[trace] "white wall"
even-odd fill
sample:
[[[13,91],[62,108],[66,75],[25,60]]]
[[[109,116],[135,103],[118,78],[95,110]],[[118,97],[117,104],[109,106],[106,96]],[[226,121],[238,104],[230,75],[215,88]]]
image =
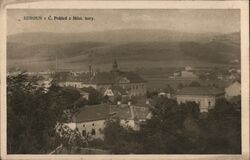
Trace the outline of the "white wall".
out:
[[[137,125],[136,125],[134,120],[130,119],[132,120],[121,120],[120,123],[123,127],[130,127],[135,130],[137,130]]]
[[[97,85],[93,84],[85,84],[81,82],[61,82],[60,81],[59,86],[64,87],[69,87],[69,86],[77,88],[82,88],[87,87],[85,88],[90,87],[94,87],[92,88],[97,89]]]
[[[208,112],[208,110],[214,108],[215,104],[215,96],[207,96],[191,95],[178,95],[176,96],[178,104],[182,103],[186,103],[188,101],[192,101],[197,103],[198,105],[199,103],[200,112]]]
[[[82,131],[85,130],[87,134],[88,132],[90,136],[91,134],[92,129],[95,129],[95,133],[97,134],[91,136],[94,138],[99,138],[103,139],[104,137],[103,133],[102,132],[105,126],[104,122],[106,121],[104,120],[99,120],[95,121],[91,121],[87,122],[76,123],[76,126],[81,134],[82,134]]]
[[[96,120],[98,121],[94,121],[84,122],[76,123],[76,129],[77,127],[82,136],[82,131],[85,130],[87,134],[88,132],[92,137],[92,138],[96,139],[97,138],[103,139],[104,137],[103,131],[105,127],[105,120]],[[121,122],[120,122],[123,127],[130,127],[135,130],[138,130],[140,126],[136,125],[134,120],[121,120]],[[92,128],[93,130],[94,128],[96,133],[95,135],[91,135]]]
[[[240,83],[235,83],[229,86],[230,87],[225,88],[225,98],[229,100],[233,97],[236,96],[241,95],[241,87]]]

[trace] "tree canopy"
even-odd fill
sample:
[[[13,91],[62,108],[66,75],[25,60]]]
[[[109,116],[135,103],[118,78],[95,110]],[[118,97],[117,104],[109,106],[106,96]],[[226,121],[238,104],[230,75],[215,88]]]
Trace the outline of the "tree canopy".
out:
[[[141,124],[139,131],[135,131],[124,128],[116,121],[108,121],[105,130],[105,143],[113,153],[121,153],[156,154],[198,154],[233,153],[241,153],[241,121],[240,111],[235,108],[232,103],[229,102],[224,99],[218,100],[214,109],[207,113],[200,113],[198,104],[191,102],[178,105],[176,100],[161,97],[157,97],[155,100],[154,107],[151,109],[152,117]]]
[[[59,122],[63,122],[70,118],[70,113],[75,107],[74,102],[81,96],[78,92],[72,89],[66,88],[62,88],[56,85],[52,84],[47,92],[43,86],[38,85],[36,77],[29,77],[27,74],[23,73],[16,76],[8,76],[7,79],[7,149],[8,153],[45,153],[49,152],[59,145],[55,138],[55,125]]]

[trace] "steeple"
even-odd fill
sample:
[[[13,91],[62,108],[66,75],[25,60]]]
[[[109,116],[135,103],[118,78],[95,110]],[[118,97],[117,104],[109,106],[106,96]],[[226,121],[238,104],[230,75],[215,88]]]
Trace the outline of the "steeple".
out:
[[[111,72],[116,75],[119,73],[118,65],[116,60],[114,60],[114,63],[113,63]]]
[[[118,70],[118,65],[116,60],[114,60],[114,62],[112,66],[112,70]]]

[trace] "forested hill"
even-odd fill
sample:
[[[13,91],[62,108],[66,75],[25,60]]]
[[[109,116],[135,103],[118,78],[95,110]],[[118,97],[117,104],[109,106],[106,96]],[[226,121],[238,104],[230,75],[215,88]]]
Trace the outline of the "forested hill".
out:
[[[50,68],[56,57],[60,58],[60,62],[62,66],[74,68],[84,68],[87,63],[99,65],[111,64],[115,57],[115,59],[127,66],[150,66],[154,67],[173,65],[179,65],[180,63],[171,63],[176,61],[180,62],[184,65],[189,65],[188,63],[196,62],[202,65],[211,64],[226,64],[235,59],[240,59],[240,33],[224,34],[211,33],[207,34],[196,34],[170,31],[156,30],[114,30],[116,31],[97,32],[93,33],[71,34],[45,33],[26,33],[14,35],[10,35],[8,38],[7,52],[8,62],[8,67],[13,67],[17,64],[19,67],[38,68],[45,67]],[[26,61],[35,62],[37,63],[33,63],[27,64]]]

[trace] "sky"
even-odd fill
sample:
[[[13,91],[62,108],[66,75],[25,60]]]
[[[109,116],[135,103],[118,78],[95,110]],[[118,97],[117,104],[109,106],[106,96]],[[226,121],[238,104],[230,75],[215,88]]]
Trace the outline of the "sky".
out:
[[[45,9],[8,9],[7,14],[7,31],[8,35],[27,32],[42,32],[65,33],[76,33],[100,31],[123,29],[163,29],[183,32],[200,33],[208,33],[213,32],[222,33],[240,32],[240,10],[236,9],[195,9],[197,10],[189,9],[94,9],[90,10],[86,9],[55,9],[51,10]],[[45,17],[52,16],[67,16],[93,17],[94,21],[86,20],[24,20],[23,16],[40,16]]]

